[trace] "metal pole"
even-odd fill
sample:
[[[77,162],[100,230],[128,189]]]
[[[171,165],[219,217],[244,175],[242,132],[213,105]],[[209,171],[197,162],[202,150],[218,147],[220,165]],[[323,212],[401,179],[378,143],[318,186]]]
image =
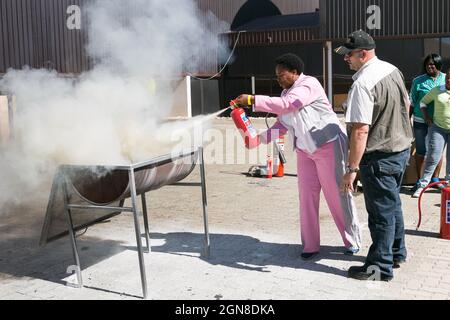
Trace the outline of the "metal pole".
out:
[[[12,139],[14,138],[14,131],[15,133],[14,126],[14,120],[16,113],[16,97],[14,96],[9,96],[10,100],[8,101],[9,121],[9,127],[10,133],[9,138]]]
[[[147,208],[146,201],[146,197],[145,193],[142,193],[141,196],[143,212],[144,223],[145,231],[146,242],[147,246],[147,251],[145,252],[149,253],[151,250],[150,241],[149,228],[148,221]]]
[[[204,115],[205,113],[205,107],[204,90],[204,86],[203,83],[205,82],[200,80],[199,83],[200,87],[200,91],[201,107],[201,114]]]
[[[327,47],[328,63],[328,78],[327,82],[328,88],[328,98],[331,104],[333,104],[333,76],[332,57],[332,43],[331,41],[327,41],[326,43]]]
[[[256,94],[256,80],[255,76],[252,76],[251,79],[251,85],[252,89],[251,90],[251,94],[254,95]],[[254,106],[252,103],[252,111],[254,111]]]
[[[67,219],[69,227],[69,231],[74,258],[77,268],[75,271],[77,275],[78,288],[82,288],[83,284],[81,270],[81,265],[79,257],[75,235],[72,218],[70,210],[68,206],[69,201],[67,189],[67,183],[66,178],[64,172],[62,178],[62,184],[64,203],[64,209]]]
[[[120,207],[122,206],[117,207],[109,206],[105,206],[85,205],[68,205],[68,208],[71,209],[87,209],[94,210],[92,209],[99,210],[108,210],[106,211],[114,210],[122,212],[133,212],[133,208],[125,207]],[[88,214],[90,213],[89,211]]]
[[[203,151],[203,147],[199,147],[200,170],[201,180],[202,195],[203,213],[204,222],[205,238],[205,255],[208,259],[210,256],[210,241],[208,225],[207,204],[206,183],[205,175],[204,162]]]
[[[322,50],[323,48],[323,59],[322,63],[323,67],[323,87],[326,88],[327,86],[327,73],[326,54],[327,51],[326,44],[324,44]]]
[[[251,79],[251,94],[254,95],[256,94],[256,80],[255,76],[252,76]]]
[[[139,264],[141,276],[141,281],[143,293],[143,298],[147,300],[147,285],[145,268],[144,261],[142,246],[140,231],[139,221],[138,217],[137,198],[135,180],[134,169],[129,169],[129,181],[131,197],[133,212],[135,229],[138,252]]]
[[[188,118],[192,118],[192,99],[191,78],[190,76],[186,76],[185,78],[186,82],[186,90],[187,108],[187,116]]]

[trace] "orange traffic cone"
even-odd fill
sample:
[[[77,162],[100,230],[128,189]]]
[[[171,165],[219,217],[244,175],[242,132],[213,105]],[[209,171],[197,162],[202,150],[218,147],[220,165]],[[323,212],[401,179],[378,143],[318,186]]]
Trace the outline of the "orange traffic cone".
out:
[[[284,164],[281,160],[280,158],[277,172],[275,175],[277,177],[283,177],[284,175]]]

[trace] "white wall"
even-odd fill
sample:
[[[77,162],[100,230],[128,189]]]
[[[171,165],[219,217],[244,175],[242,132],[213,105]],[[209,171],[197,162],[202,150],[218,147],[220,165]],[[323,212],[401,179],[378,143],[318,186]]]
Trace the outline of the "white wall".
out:
[[[169,117],[174,118],[185,118],[192,117],[191,96],[191,90],[190,85],[191,81],[189,76],[188,76],[175,81],[176,87],[174,94],[174,99],[173,103]]]

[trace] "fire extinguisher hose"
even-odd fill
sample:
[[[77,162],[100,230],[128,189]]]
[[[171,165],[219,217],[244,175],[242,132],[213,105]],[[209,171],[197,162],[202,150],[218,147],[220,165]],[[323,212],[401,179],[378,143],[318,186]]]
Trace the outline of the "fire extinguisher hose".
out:
[[[274,145],[276,146],[277,151],[279,155],[280,160],[282,164],[286,164],[286,158],[283,151],[280,148],[276,141],[274,141]],[[268,130],[270,127],[268,123],[268,117],[270,114],[271,113],[267,113],[265,118],[265,122]]]
[[[418,200],[418,209],[419,217],[418,224],[416,228],[416,230],[418,230],[421,224],[422,217],[421,204],[422,197],[425,192],[432,187],[436,186],[437,185],[447,184],[450,182],[448,181],[438,181],[440,182],[435,182],[430,184],[422,190]]]

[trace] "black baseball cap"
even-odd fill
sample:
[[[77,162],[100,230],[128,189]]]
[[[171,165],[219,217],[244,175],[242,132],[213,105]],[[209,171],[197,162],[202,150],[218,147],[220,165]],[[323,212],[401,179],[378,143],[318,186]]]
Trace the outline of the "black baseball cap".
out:
[[[358,30],[351,33],[348,37],[345,44],[333,50],[337,53],[342,55],[347,54],[354,50],[360,49],[371,50],[377,48],[374,39],[368,34],[362,30]]]

